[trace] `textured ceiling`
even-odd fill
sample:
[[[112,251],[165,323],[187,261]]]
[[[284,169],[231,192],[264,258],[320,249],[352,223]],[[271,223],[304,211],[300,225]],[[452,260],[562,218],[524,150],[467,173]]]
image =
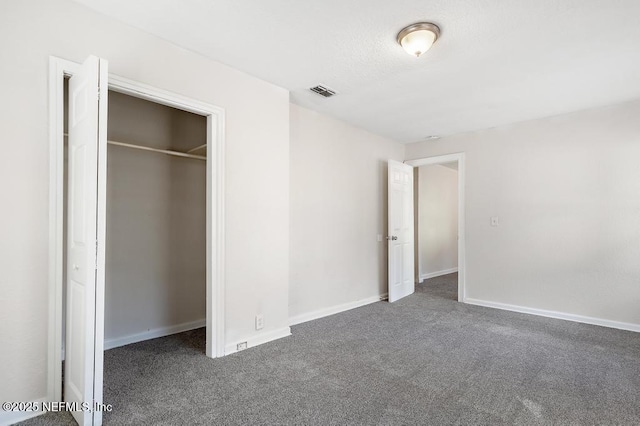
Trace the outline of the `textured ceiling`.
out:
[[[272,0],[135,0],[77,0],[83,4],[162,38],[290,90],[292,101],[401,142],[419,141],[430,135],[444,135],[485,128],[640,98],[640,1],[634,0],[322,0],[314,1]],[[406,54],[395,42],[396,33],[406,25],[422,20],[437,23],[442,29],[441,37],[431,50],[417,59]],[[325,100],[307,89],[317,84],[323,84],[337,91],[337,96]]]

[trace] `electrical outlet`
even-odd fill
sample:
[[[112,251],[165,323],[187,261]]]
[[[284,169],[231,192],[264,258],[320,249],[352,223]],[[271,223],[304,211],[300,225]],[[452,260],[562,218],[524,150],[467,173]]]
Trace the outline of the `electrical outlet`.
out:
[[[258,314],[255,318],[255,326],[256,330],[259,330],[263,328],[264,326],[264,318],[262,314]]]
[[[239,351],[247,349],[247,342],[242,342],[237,344],[237,350]]]

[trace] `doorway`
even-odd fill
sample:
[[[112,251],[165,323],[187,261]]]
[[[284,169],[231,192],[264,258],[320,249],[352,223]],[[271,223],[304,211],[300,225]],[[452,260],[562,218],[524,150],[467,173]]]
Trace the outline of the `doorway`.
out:
[[[414,168],[414,173],[415,249],[417,286],[416,290],[450,300],[458,300],[457,291],[458,251],[458,195],[458,162],[425,165]]]
[[[417,286],[429,279],[445,297],[453,298],[462,303],[465,299],[465,255],[464,206],[465,170],[464,153],[446,155],[405,161],[407,165],[414,167],[414,199],[415,223],[415,272]],[[457,287],[451,288],[451,281],[457,281]]]
[[[202,206],[206,209],[200,220],[204,223],[205,233],[202,256],[205,266],[200,274],[204,277],[204,310],[206,314],[206,355],[210,357],[224,356],[224,335],[223,240],[224,111],[216,107],[159,89],[108,74],[108,90],[116,97],[126,96],[134,98],[134,102],[143,100],[195,116],[202,120],[204,143],[187,149],[183,154],[188,157],[199,157],[206,162],[206,168],[195,174],[206,175],[206,182],[199,183],[204,190]],[[52,57],[50,61],[50,134],[51,148],[50,191],[50,305],[48,383],[48,400],[53,401],[62,401],[62,351],[64,312],[63,295],[64,291],[65,215],[65,134],[64,100],[65,96],[65,79],[81,73],[81,67],[85,67],[89,60],[82,65]],[[96,316],[93,322],[86,320],[78,335],[89,336],[82,349],[86,356],[81,371],[89,378],[83,382],[94,389],[93,398],[82,398],[87,403],[102,403],[102,358],[101,351],[105,343],[101,321],[104,317],[104,299],[104,281],[101,288],[99,279],[87,288],[87,293],[94,292]],[[95,244],[96,268],[101,269],[104,278],[104,255],[106,246],[105,235],[98,232]],[[101,424],[101,416],[97,414],[92,419],[84,417],[83,424]],[[98,91],[97,102],[106,105],[107,97],[105,91]],[[103,66],[104,79],[106,84],[106,61],[92,58]],[[100,164],[98,159],[98,176],[102,166],[106,170],[106,155]],[[95,98],[81,97],[83,111],[86,106],[84,101],[93,102]],[[94,187],[88,178],[79,187]],[[150,146],[155,155],[163,155],[162,150]],[[115,346],[126,343],[130,337],[111,344]],[[72,270],[82,270],[80,261],[78,267],[74,262]],[[121,143],[117,149],[123,150],[130,148]],[[98,129],[95,133],[107,132],[103,122],[102,130]],[[175,212],[179,217],[183,212]],[[85,311],[74,309],[76,313]]]

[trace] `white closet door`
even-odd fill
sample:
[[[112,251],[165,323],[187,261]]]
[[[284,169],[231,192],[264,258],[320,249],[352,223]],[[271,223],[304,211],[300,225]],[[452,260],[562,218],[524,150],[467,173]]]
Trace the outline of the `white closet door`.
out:
[[[67,290],[64,395],[65,401],[76,405],[77,410],[72,412],[74,418],[81,425],[101,425],[102,417],[100,412],[94,413],[93,409],[96,403],[102,403],[102,372],[104,321],[104,254],[106,167],[107,69],[107,61],[91,56],[83,64],[80,71],[71,77],[69,83],[69,129],[67,257]]]

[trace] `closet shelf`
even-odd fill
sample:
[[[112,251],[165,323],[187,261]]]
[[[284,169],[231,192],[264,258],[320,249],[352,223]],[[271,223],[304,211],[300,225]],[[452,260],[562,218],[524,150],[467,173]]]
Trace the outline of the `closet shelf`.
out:
[[[177,151],[160,149],[143,146],[121,142],[108,140],[107,142],[108,144],[118,146],[135,149],[159,153],[186,158],[196,159],[201,160],[206,160],[206,156],[192,154],[195,150],[202,149],[202,147],[206,147],[206,144],[190,150],[186,153]],[[68,137],[68,133],[64,133],[64,137]]]

